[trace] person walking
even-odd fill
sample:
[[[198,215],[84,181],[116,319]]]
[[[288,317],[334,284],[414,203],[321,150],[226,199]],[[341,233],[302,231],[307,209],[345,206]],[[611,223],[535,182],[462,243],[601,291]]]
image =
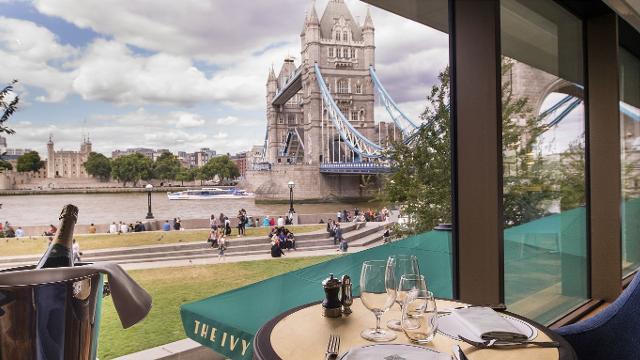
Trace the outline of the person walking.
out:
[[[218,240],[218,248],[219,252],[218,253],[218,257],[219,261],[225,261],[225,252],[227,244],[226,236],[224,235],[222,235]]]
[[[336,245],[343,239],[341,225],[340,227],[340,223],[336,223],[335,225],[334,236],[334,245]]]
[[[77,242],[75,238],[73,238],[72,246],[73,262],[76,263],[81,261],[80,255],[82,255],[82,252],[80,251],[80,247],[78,242]]]

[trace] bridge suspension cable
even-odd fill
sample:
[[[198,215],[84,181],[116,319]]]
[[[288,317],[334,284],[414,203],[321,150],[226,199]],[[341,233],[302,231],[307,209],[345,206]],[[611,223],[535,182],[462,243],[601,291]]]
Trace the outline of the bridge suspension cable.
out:
[[[412,134],[414,134],[420,126],[414,122],[400,110],[398,106],[383,86],[376,73],[372,65],[369,70],[374,86],[378,93],[379,97],[387,112],[401,132],[404,140],[410,139]]]
[[[328,116],[331,120],[340,137],[344,142],[353,152],[361,157],[372,159],[377,159],[382,157],[382,152],[383,148],[379,145],[374,143],[354,128],[352,124],[348,121],[335,102],[328,88],[317,64],[313,64],[316,77]]]

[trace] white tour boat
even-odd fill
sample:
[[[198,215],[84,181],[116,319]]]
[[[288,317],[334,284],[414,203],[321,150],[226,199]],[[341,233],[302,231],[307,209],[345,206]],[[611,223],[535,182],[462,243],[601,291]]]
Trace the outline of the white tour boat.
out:
[[[170,200],[198,200],[215,199],[238,198],[244,198],[253,197],[254,193],[250,193],[245,190],[213,188],[203,188],[198,190],[188,190],[176,192],[168,192],[167,195]]]

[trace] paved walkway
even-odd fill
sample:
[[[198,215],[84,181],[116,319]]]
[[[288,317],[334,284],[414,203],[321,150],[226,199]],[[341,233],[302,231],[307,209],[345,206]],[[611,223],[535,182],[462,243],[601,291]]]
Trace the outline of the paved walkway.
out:
[[[120,264],[126,270],[135,270],[159,268],[176,267],[216,264],[221,263],[227,263],[258,260],[264,260],[273,259],[268,252],[264,254],[255,255],[248,255],[228,256],[222,261],[218,258],[216,250],[212,249],[210,258],[187,259],[144,262]],[[334,249],[327,249],[323,250],[315,250],[285,251],[285,255],[280,259],[306,257],[344,254]],[[347,254],[361,251],[373,246],[379,245],[379,243],[375,243],[368,246],[363,246],[350,248]]]

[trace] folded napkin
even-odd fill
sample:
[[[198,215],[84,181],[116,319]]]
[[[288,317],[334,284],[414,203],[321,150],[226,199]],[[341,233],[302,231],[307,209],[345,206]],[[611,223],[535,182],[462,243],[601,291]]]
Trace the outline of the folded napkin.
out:
[[[506,319],[490,308],[484,307],[474,307],[461,308],[452,310],[452,314],[476,336],[484,340],[490,340],[494,339],[499,341],[516,342],[525,341],[529,338]]]
[[[30,266],[0,271],[0,287],[25,286],[60,282],[92,275],[98,273],[107,274],[112,298],[123,327],[127,328],[137,323],[146,317],[151,308],[152,300],[150,295],[141,287],[116,263],[103,262],[71,267],[41,269],[35,270],[35,266]]]

